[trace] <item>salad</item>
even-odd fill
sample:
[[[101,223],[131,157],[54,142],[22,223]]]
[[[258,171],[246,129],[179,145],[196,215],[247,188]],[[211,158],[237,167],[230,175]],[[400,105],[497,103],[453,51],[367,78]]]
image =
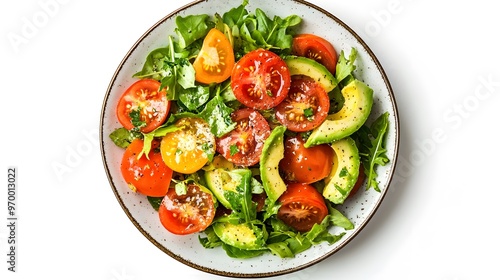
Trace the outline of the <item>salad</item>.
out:
[[[111,133],[110,137],[116,145],[124,149],[121,167],[122,177],[131,190],[147,197],[165,230],[178,235],[199,234],[199,242],[206,248],[222,247],[231,258],[249,258],[269,253],[282,257],[292,257],[321,242],[334,243],[355,226],[337,207],[354,195],[361,186],[378,191],[376,167],[388,163],[384,140],[388,126],[388,112],[378,116],[371,124],[367,124],[373,103],[373,90],[354,75],[357,53],[355,48],[338,53],[332,44],[320,36],[301,32],[301,18],[296,15],[270,18],[262,9],[247,11],[248,0],[222,14],[177,16],[175,33],[168,36],[164,46],[150,52],[140,70],[134,74],[135,82],[123,92],[116,107],[116,117],[122,126]],[[332,226],[341,229],[332,233]]]

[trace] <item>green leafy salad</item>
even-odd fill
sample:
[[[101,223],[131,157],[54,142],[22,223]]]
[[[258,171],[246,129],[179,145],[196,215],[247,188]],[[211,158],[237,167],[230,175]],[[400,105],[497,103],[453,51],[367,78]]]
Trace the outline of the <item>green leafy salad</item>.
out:
[[[151,51],[147,56],[141,69],[133,77],[136,81],[123,92],[116,107],[116,117],[122,126],[109,134],[113,142],[124,150],[121,169],[124,180],[131,190],[145,196],[157,212],[160,222],[167,232],[178,235],[199,234],[199,242],[206,248],[222,247],[229,256],[235,258],[250,258],[268,253],[288,259],[318,243],[334,244],[356,226],[337,207],[352,198],[361,186],[366,186],[364,191],[379,191],[376,167],[389,163],[385,147],[389,118],[388,112],[372,118],[374,122],[368,124],[373,102],[373,89],[355,77],[357,49],[337,52],[334,45],[319,35],[304,33],[301,29],[302,18],[296,15],[270,17],[266,10],[247,10],[248,0],[239,5],[222,14],[177,16],[175,32],[165,35],[165,46]]]

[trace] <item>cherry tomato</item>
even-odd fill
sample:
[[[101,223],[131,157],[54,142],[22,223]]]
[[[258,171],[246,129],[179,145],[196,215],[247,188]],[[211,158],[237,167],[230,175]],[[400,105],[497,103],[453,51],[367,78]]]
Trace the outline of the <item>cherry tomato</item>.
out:
[[[292,45],[292,54],[300,56],[304,56],[315,60],[322,64],[333,74],[335,73],[337,61],[337,54],[335,49],[332,44],[323,38],[313,34],[301,34],[294,37]]]
[[[330,174],[333,165],[334,157],[334,150],[327,144],[322,144],[307,148],[304,147],[304,141],[301,136],[295,136],[291,137],[286,137],[284,145],[284,157],[280,162],[279,167],[284,176],[285,180],[293,182],[308,183],[312,183],[323,179]]]
[[[194,118],[188,117],[182,118],[175,123],[176,126],[182,128],[173,132],[167,134],[162,138],[160,148],[162,157],[165,164],[175,171],[184,174],[190,174],[195,172],[202,168],[208,161],[208,154],[215,154],[215,137],[210,131],[209,125],[202,118]]]
[[[232,113],[231,117],[234,122],[236,122],[236,127],[230,132],[216,140],[217,151],[225,157],[229,161],[238,166],[252,166],[259,162],[264,142],[270,134],[270,128],[266,120],[258,111],[248,108],[243,108]]]
[[[215,211],[213,196],[203,187],[192,183],[187,185],[186,194],[180,195],[176,193],[175,188],[171,188],[163,199],[158,211],[161,224],[169,231],[174,234],[183,235],[203,231],[210,225],[214,218],[216,210]]]
[[[173,172],[163,161],[161,155],[158,151],[159,141],[153,141],[151,150],[148,155],[148,159],[145,154],[138,159],[138,155],[141,151],[143,146],[143,140],[139,139],[136,139],[128,145],[122,158],[121,171],[124,179],[131,189],[145,195],[155,197],[163,197],[167,192],[169,187]]]
[[[253,194],[252,197],[252,201],[253,201],[257,204],[256,207],[256,211],[259,212],[263,210],[265,205],[265,202],[267,198],[267,194],[264,192],[263,192],[259,194]]]
[[[231,76],[231,74],[235,61],[233,50],[230,42],[222,32],[215,28],[213,28],[208,33],[205,38],[201,49],[193,64],[195,71],[195,80],[201,83],[207,84],[214,83],[221,83]]]
[[[170,109],[170,101],[167,101],[165,89],[159,92],[160,84],[158,81],[151,79],[142,79],[131,85],[122,95],[118,103],[116,111],[119,122],[121,123],[123,127],[129,130],[135,127],[139,127],[142,132],[146,133],[150,132],[159,126],[165,121]]]
[[[316,128],[327,118],[330,106],[328,94],[321,86],[312,79],[306,76],[298,75],[292,76],[291,86],[288,95],[285,100],[276,107],[276,117],[279,122],[286,126],[289,130],[297,132],[304,132]]]
[[[308,184],[292,183],[287,185],[287,190],[282,194],[278,200],[281,204],[276,217],[284,222],[284,223],[300,232],[305,232],[310,230],[314,224],[318,224],[322,222],[324,218],[328,215],[328,209],[322,195],[312,186]]]
[[[236,63],[231,76],[231,85],[236,99],[246,106],[252,108],[260,110],[268,109],[274,107],[283,101],[287,95],[290,85],[290,74],[286,63],[276,54],[270,51],[262,49],[258,49],[250,52],[245,55]]]

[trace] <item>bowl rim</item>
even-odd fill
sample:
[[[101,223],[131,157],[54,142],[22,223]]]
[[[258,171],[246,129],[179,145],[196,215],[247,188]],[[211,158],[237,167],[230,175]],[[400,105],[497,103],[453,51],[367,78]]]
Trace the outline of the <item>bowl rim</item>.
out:
[[[299,266],[271,272],[258,273],[241,273],[218,270],[203,266],[187,260],[175,254],[154,239],[137,221],[121,199],[113,180],[113,176],[108,168],[104,146],[104,117],[109,97],[118,75],[131,55],[146,37],[164,22],[179,13],[188,8],[208,0],[195,0],[176,9],[159,20],[144,32],[136,41],[124,56],[115,71],[108,85],[102,104],[99,125],[99,142],[101,153],[101,158],[108,181],[112,190],[122,209],[133,224],[149,241],[162,251],[174,259],[197,270],[216,275],[237,278],[260,278],[278,276],[298,271],[314,265],[326,259],[343,248],[358,235],[373,217],[379,208],[387,193],[395,173],[399,154],[400,134],[400,125],[398,108],[392,87],[385,71],[380,62],[374,53],[366,43],[354,30],[335,15],[317,5],[304,0],[287,0],[305,5],[314,9],[323,14],[337,23],[354,37],[365,50],[373,61],[382,77],[385,86],[388,92],[393,112],[395,132],[395,138],[393,156],[388,174],[386,186],[380,193],[378,200],[371,211],[363,221],[350,236],[341,243],[334,249],[320,257]]]

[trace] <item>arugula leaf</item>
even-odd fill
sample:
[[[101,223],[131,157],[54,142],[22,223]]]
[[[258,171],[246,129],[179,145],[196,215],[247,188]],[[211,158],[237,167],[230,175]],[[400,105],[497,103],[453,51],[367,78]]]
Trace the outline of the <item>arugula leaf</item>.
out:
[[[251,182],[252,174],[251,170],[247,169],[236,169],[228,171],[221,169],[220,172],[226,174],[230,177],[232,181],[238,183],[233,191],[230,190],[224,191],[224,196],[230,204],[233,211],[233,213],[237,214],[244,222],[249,222],[256,219],[256,206],[252,199],[252,186]]]
[[[158,210],[161,205],[161,203],[163,199],[163,197],[153,197],[147,196],[148,202],[150,203],[154,210],[158,211]]]
[[[229,257],[243,259],[253,258],[261,255],[266,252],[268,251],[266,250],[249,250],[241,249],[231,246],[227,244],[223,243],[222,247],[226,252]]]
[[[385,141],[386,135],[388,128],[388,122],[389,113],[385,112],[378,117],[370,126],[364,125],[353,135],[357,139],[360,156],[367,179],[367,184],[366,189],[373,187],[376,191],[380,192],[376,178],[377,174],[375,169],[377,165],[384,166],[389,160],[386,154]]]
[[[180,58],[176,60],[177,72],[177,83],[184,89],[196,88],[195,79],[195,70],[192,64],[185,58]]]
[[[224,22],[231,31],[233,36],[234,48],[237,58],[241,56],[245,53],[249,52],[258,48],[273,49],[278,52],[291,49],[293,37],[291,28],[300,24],[302,20],[299,16],[293,15],[283,18],[276,16],[272,19],[267,16],[265,12],[260,9],[256,9],[254,14],[250,14],[245,8],[248,1],[244,1],[242,5],[227,12],[222,17]]]
[[[274,217],[270,219],[271,226],[272,230],[267,241],[268,247],[272,253],[283,258],[288,257],[294,257],[295,255],[308,249],[314,245],[323,242],[334,243],[341,239],[345,234],[345,231],[338,234],[332,234],[327,230],[332,226],[339,226],[347,230],[353,229],[354,225],[338,210],[329,205],[330,214],[326,216],[320,224],[315,224],[308,232],[302,233],[293,231],[284,223]]]
[[[144,140],[143,147],[141,151],[138,155],[137,158],[139,159],[143,155],[145,154],[147,159],[149,159],[149,153],[151,149],[152,141],[153,141],[155,137],[160,137],[164,136],[168,133],[176,131],[182,128],[183,127],[178,127],[174,125],[167,125],[168,123],[166,124],[161,126],[157,128],[151,132],[144,134],[143,133]]]
[[[215,233],[212,226],[209,226],[208,228],[204,230],[205,235],[207,236],[203,238],[200,236],[198,237],[201,244],[204,248],[213,248],[218,247],[223,245],[223,243],[220,239]]]
[[[139,138],[142,136],[140,133],[134,133],[134,131],[130,131],[122,127],[113,131],[109,136],[115,145],[122,148],[127,148],[128,146],[134,139]]]
[[[330,203],[326,206],[329,208],[329,219],[332,224],[343,228],[346,230],[350,230],[354,229],[354,224],[343,214],[338,210],[335,208],[331,207]]]
[[[235,128],[236,124],[231,118],[231,114],[234,110],[226,105],[218,93],[214,98],[207,103],[203,111],[198,115],[202,118],[209,124],[211,131],[216,137],[220,137],[229,132]]]
[[[335,76],[338,82],[342,82],[345,78],[349,77],[350,78],[346,81],[346,85],[351,79],[355,78],[352,75],[353,71],[357,68],[354,64],[357,57],[357,51],[353,46],[349,55],[349,58],[346,58],[345,55],[344,50],[341,50],[338,62],[336,66],[336,71]]]
[[[276,16],[272,20],[260,9],[256,9],[255,15],[257,22],[257,29],[260,34],[264,40],[261,46],[267,46],[268,49],[272,48],[283,49],[287,49],[291,48],[292,43],[293,39],[292,35],[288,33],[288,28],[298,25],[303,20],[296,15],[291,15],[283,19],[282,17]]]
[[[169,49],[164,47],[163,48],[159,48],[152,51],[148,54],[141,70],[133,75],[133,77],[142,79],[143,78],[149,78],[154,79],[159,81],[165,77],[169,75],[169,67],[167,67],[168,61],[168,57]]]
[[[232,26],[240,26],[242,23],[244,19],[248,14],[248,12],[245,8],[246,4],[247,6],[249,2],[248,0],[244,0],[242,4],[239,6],[235,8],[230,9],[229,11],[223,14],[222,18],[224,23],[231,27]]]
[[[214,24],[209,22],[209,16],[206,14],[202,14],[200,15],[189,15],[185,17],[179,16],[176,17],[176,27],[175,31],[179,38],[179,44],[181,48],[185,48],[197,40],[203,38]]]
[[[210,96],[210,92],[209,87],[201,86],[196,86],[196,87],[184,90],[180,92],[179,97],[179,101],[190,111],[196,111],[209,100]]]

